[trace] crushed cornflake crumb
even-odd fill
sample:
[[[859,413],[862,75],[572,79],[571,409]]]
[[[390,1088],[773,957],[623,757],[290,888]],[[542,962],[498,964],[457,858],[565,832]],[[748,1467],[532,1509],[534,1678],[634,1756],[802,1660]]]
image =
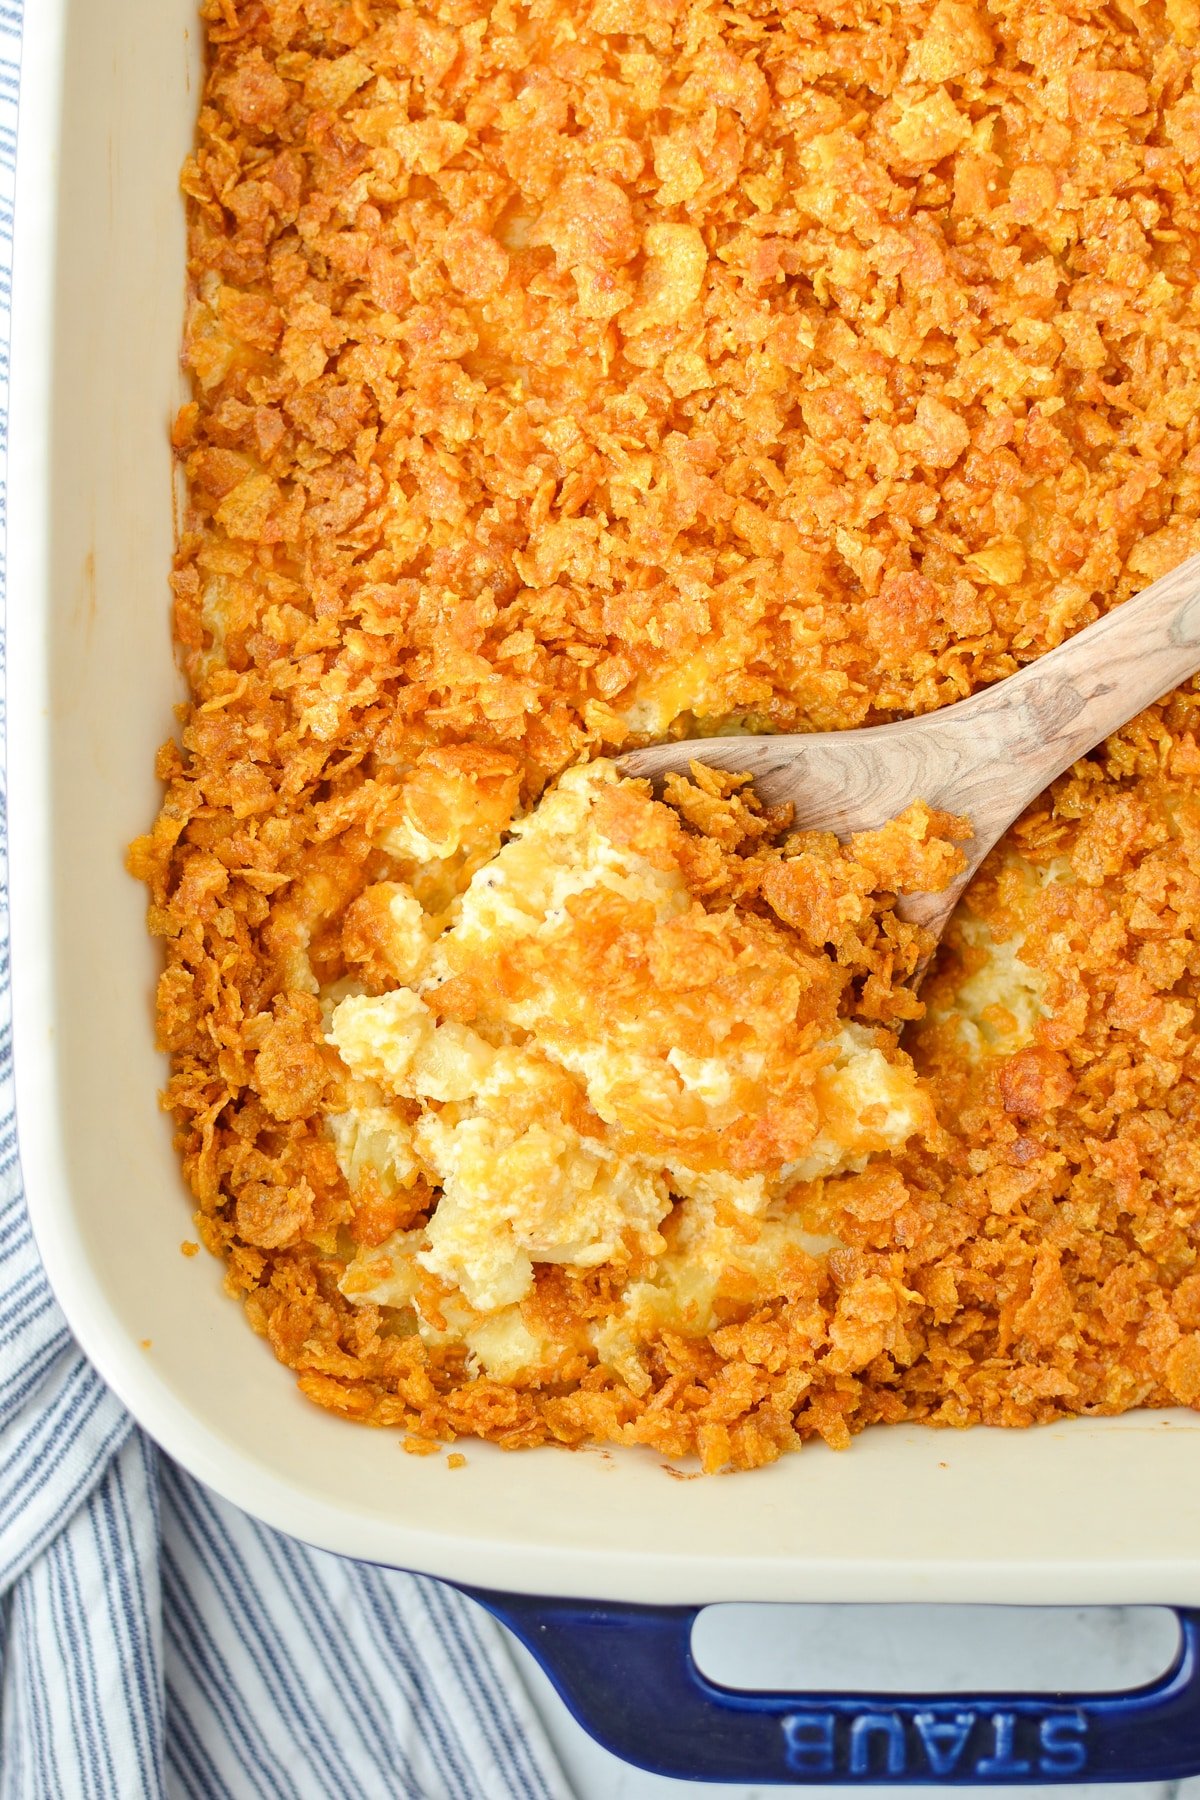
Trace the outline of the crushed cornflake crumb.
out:
[[[406,1454],[422,1457],[438,1454],[442,1448],[442,1444],[434,1438],[409,1434],[404,1437],[401,1447]]]
[[[467,1466],[467,1457],[459,1452],[454,1452],[447,1455],[446,1462],[449,1469],[456,1470]]]
[[[196,1241],[186,1240],[181,1243],[180,1248],[181,1253],[186,1257],[190,1258],[196,1256],[199,1252],[200,1246]]]
[[[717,1196],[609,1209],[615,1237],[525,1245],[532,1284],[465,1294],[471,1245],[434,1225],[448,1183],[468,1190],[472,1092],[454,1099],[455,1058],[424,1062],[421,1093],[396,1044],[481,1038],[494,1058],[536,1034],[563,1084],[562,1127],[625,1158],[621,1105],[563,1051],[561,1019],[514,1020],[533,967],[495,957],[505,1019],[464,966],[421,982],[567,774],[655,736],[852,727],[938,709],[1032,660],[1200,547],[1200,23],[1193,0],[1087,10],[1056,0],[765,3],[406,0],[205,0],[210,65],[188,166],[191,397],[173,427],[190,498],[174,576],[176,636],[192,692],[180,739],[159,752],[164,810],[130,855],[167,954],[157,1007],[180,1149],[202,1224],[251,1320],[314,1401],[432,1448],[440,1432],[520,1445],[639,1444],[716,1469],[759,1466],[814,1435],[839,1448],[872,1422],[1014,1425],[1200,1399],[1200,757],[1195,686],[1168,696],[1063,777],[1020,821],[971,887],[918,1004],[903,983],[912,951],[887,884],[938,884],[958,852],[946,821],[909,819],[863,843],[787,842],[788,826],[700,773],[665,792],[692,934],[750,932],[836,973],[838,1029],[903,1038],[912,1085],[938,1117],[853,1167],[770,1193],[763,1216]],[[389,1005],[393,1060],[356,1073],[337,1047],[356,1009]],[[597,972],[620,989],[625,929],[616,918],[606,952],[578,931],[563,980]],[[635,938],[669,1009],[688,966]],[[722,1075],[708,1056],[674,1069],[711,1110]],[[771,1176],[762,1143],[732,1174]],[[371,1257],[393,1300],[369,1299]],[[805,1240],[760,1250],[790,1223]]]

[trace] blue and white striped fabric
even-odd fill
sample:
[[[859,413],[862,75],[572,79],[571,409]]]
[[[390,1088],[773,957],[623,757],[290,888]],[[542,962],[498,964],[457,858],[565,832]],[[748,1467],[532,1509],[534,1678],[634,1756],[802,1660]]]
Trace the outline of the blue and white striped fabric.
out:
[[[25,1210],[15,1140],[3,813],[0,809],[0,1648],[0,1800],[157,1800],[160,1795],[199,1800],[385,1800],[570,1800],[569,1792],[492,1620],[440,1584],[343,1561],[273,1533],[223,1503],[159,1454],[76,1349],[39,1264]],[[21,12],[0,2],[0,389],[6,385]],[[0,393],[0,454],[6,414]]]

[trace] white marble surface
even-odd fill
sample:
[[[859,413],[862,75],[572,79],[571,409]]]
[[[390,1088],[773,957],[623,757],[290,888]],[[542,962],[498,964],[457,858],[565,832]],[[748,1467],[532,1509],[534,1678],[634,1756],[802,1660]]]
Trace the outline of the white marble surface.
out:
[[[1029,1610],[996,1608],[779,1607],[714,1608],[705,1616],[693,1645],[697,1659],[710,1675],[736,1686],[804,1687],[821,1670],[820,1686],[897,1691],[961,1692],[971,1687],[1118,1689],[1149,1681],[1171,1661],[1177,1632],[1171,1615],[1149,1609]],[[786,1800],[786,1796],[846,1796],[850,1791],[882,1798],[896,1789],[696,1784],[657,1777],[619,1761],[588,1737],[569,1715],[532,1657],[513,1641],[518,1666],[551,1735],[578,1800],[684,1800],[711,1793],[715,1800]],[[1109,1800],[1200,1800],[1200,1778],[1185,1781],[1114,1786],[1084,1783],[1065,1789],[1040,1784],[1021,1789],[984,1787],[957,1792],[986,1796],[1107,1796]]]

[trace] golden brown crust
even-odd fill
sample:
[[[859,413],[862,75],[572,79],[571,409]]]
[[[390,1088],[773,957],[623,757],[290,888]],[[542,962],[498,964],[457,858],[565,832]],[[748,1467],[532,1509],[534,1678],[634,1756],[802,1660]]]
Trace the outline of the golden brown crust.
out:
[[[969,1058],[952,1015],[981,939],[956,929],[912,1048],[938,1090],[947,1140],[827,1185],[821,1204],[846,1249],[795,1261],[777,1300],[699,1340],[664,1334],[644,1396],[592,1368],[567,1392],[474,1379],[336,1288],[349,1240],[376,1243],[435,1199],[350,1196],[319,1116],[344,1078],[317,1025],[318,993],[349,972],[377,992],[396,979],[367,891],[394,879],[404,832],[436,841],[448,782],[474,795],[480,830],[437,865],[456,883],[491,853],[510,814],[577,757],[728,714],[782,728],[839,727],[940,706],[1012,670],[1200,546],[1199,121],[1194,0],[1113,13],[1054,4],[754,4],[735,15],[698,1],[375,6],[372,0],[213,0],[198,149],[186,168],[193,292],[186,345],[196,391],[174,428],[191,500],[174,580],[176,631],[193,691],[179,742],[160,753],[165,807],[131,855],[168,954],[158,1010],[182,1152],[208,1246],[223,1256],[252,1321],[322,1405],[431,1438],[478,1432],[507,1445],[605,1438],[747,1468],[817,1432],[836,1445],[876,1419],[1029,1424],[1061,1413],[1200,1399],[1198,932],[1197,703],[1190,690],[1163,702],[1053,788],[975,885],[970,906],[1045,982],[1034,1041]],[[765,827],[729,793],[680,790],[690,885],[704,903],[762,906],[849,974],[860,1018],[887,1021],[918,1011],[893,981],[913,948],[862,870],[898,879],[896,843],[856,844],[854,877],[832,841],[756,859]],[[936,872],[945,839],[936,822],[908,871]],[[471,1006],[468,988],[439,997],[446,1017]],[[1058,871],[1031,900],[1027,866]]]

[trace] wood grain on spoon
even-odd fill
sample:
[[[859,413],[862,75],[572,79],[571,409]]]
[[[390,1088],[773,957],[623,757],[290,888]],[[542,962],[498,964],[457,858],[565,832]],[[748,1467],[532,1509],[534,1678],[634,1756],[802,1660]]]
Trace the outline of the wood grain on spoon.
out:
[[[623,773],[654,779],[697,762],[751,775],[760,798],[767,804],[793,803],[796,826],[831,830],[841,837],[880,826],[916,800],[969,818],[974,835],[964,846],[968,866],[946,891],[903,896],[897,911],[940,936],[958,899],[984,857],[1021,811],[1074,761],[1150,704],[1200,670],[1200,560],[1198,555],[1014,675],[961,702],[922,717],[846,732],[684,739],[631,752],[619,762]]]

